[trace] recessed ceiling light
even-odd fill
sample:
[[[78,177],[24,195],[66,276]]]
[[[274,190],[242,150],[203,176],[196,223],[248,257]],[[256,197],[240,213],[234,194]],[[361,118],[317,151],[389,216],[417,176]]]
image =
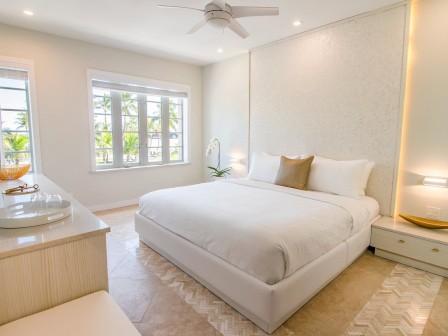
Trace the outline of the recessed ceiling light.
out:
[[[23,13],[24,14],[28,16],[33,16],[34,14],[34,12],[30,10],[24,10]]]
[[[297,20],[293,22],[293,25],[295,26],[299,26],[303,23],[301,22],[303,21]]]
[[[223,49],[222,48],[218,48],[217,51],[218,53],[222,53],[223,51]]]

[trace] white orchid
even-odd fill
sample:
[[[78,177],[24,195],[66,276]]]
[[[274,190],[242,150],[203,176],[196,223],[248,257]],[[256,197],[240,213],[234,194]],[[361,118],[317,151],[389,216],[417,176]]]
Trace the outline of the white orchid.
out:
[[[217,167],[208,166],[208,168],[212,171],[209,176],[216,177],[224,177],[228,174],[230,174],[231,167],[221,170],[220,167],[220,143],[218,139],[214,136],[213,136],[210,141],[206,150],[206,154],[204,155],[208,156],[214,151],[212,150],[218,149],[218,162]]]
[[[207,148],[206,152],[206,156],[209,156],[212,152],[214,150],[218,147],[220,146],[219,140],[214,136],[210,141]]]

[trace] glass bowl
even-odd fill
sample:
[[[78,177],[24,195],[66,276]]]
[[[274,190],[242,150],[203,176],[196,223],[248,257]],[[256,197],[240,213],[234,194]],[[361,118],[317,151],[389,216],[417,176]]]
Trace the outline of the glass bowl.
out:
[[[26,164],[10,165],[5,165],[0,168],[0,180],[14,180],[19,178],[26,174],[29,170],[31,166],[31,164],[27,163]]]

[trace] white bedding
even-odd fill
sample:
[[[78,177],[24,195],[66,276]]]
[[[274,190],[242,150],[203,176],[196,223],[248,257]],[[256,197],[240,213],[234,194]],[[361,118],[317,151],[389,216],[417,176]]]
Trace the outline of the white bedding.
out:
[[[231,179],[183,187],[160,190],[145,195],[140,198],[140,214],[234,265],[268,284],[273,284],[290,275],[298,269],[333,248],[339,243],[358,231],[378,214],[378,203],[369,197],[363,197],[359,200],[318,192],[298,190],[257,181]]]

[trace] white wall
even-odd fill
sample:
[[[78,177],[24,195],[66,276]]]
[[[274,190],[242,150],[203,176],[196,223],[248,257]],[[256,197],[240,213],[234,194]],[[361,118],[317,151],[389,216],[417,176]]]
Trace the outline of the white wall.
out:
[[[237,177],[241,177],[247,175],[247,165],[249,118],[249,54],[244,54],[228,60],[210,65],[203,68],[203,109],[204,113],[203,128],[204,153],[210,139],[215,136],[221,141],[221,168],[230,167],[229,158],[241,159],[241,164],[232,165],[232,176]],[[206,160],[207,165],[216,166],[217,163],[215,151]],[[207,179],[209,171],[205,167],[204,174],[204,178]]]
[[[367,194],[378,200],[381,214],[393,214],[392,198],[397,159],[397,146],[400,135],[403,60],[405,39],[406,6],[402,5],[341,22],[254,50],[251,54],[250,105],[250,152],[267,152],[280,155],[312,154],[339,160],[368,159],[376,163],[369,180]]]
[[[448,189],[425,187],[420,184],[423,176],[441,176],[448,177],[448,24],[447,18],[448,6],[448,0],[417,0],[412,1],[409,58],[402,146],[400,165],[400,178],[397,199],[397,212],[426,217],[426,206],[438,207],[442,209],[441,216],[442,220],[448,221]]]
[[[424,217],[426,213],[425,206],[441,207],[441,220],[448,220],[448,189],[432,188],[420,185],[423,176],[448,176],[448,61],[448,44],[446,43],[448,34],[448,21],[445,16],[448,11],[448,0],[413,0],[412,5],[405,105],[398,179],[397,202],[395,209],[396,213],[406,213]],[[246,85],[242,87],[239,78],[235,78],[231,71],[235,65],[229,61],[211,65],[204,69],[204,146],[213,134],[217,134],[223,143],[238,141],[241,148],[245,146],[249,130],[241,130],[240,139],[228,135],[224,130],[233,128],[236,123],[241,122],[241,115],[222,118],[224,111],[218,106],[213,105],[209,91],[215,92],[215,99],[221,103],[227,101],[218,97],[219,87],[225,82],[224,92],[227,92],[226,99],[231,102],[234,98],[229,92],[237,91],[240,96]],[[274,60],[282,46],[277,44],[272,50]],[[298,142],[294,149],[290,149],[291,152],[306,151]],[[295,85],[299,88],[308,84],[297,81]],[[369,36],[369,30],[362,33]],[[246,72],[241,67],[238,71]],[[371,57],[377,53],[372,52]]]
[[[156,189],[196,183],[202,180],[203,155],[202,136],[202,69],[197,66],[179,63],[115,49],[4,25],[0,25],[0,55],[33,60],[36,74],[37,96],[43,173],[67,191],[73,193],[76,198],[89,207],[98,208],[102,205],[119,206],[135,200],[143,194]],[[191,86],[190,105],[190,158],[191,164],[178,166],[129,169],[123,171],[91,173],[89,130],[89,115],[87,93],[87,72],[88,68],[183,84]]]

